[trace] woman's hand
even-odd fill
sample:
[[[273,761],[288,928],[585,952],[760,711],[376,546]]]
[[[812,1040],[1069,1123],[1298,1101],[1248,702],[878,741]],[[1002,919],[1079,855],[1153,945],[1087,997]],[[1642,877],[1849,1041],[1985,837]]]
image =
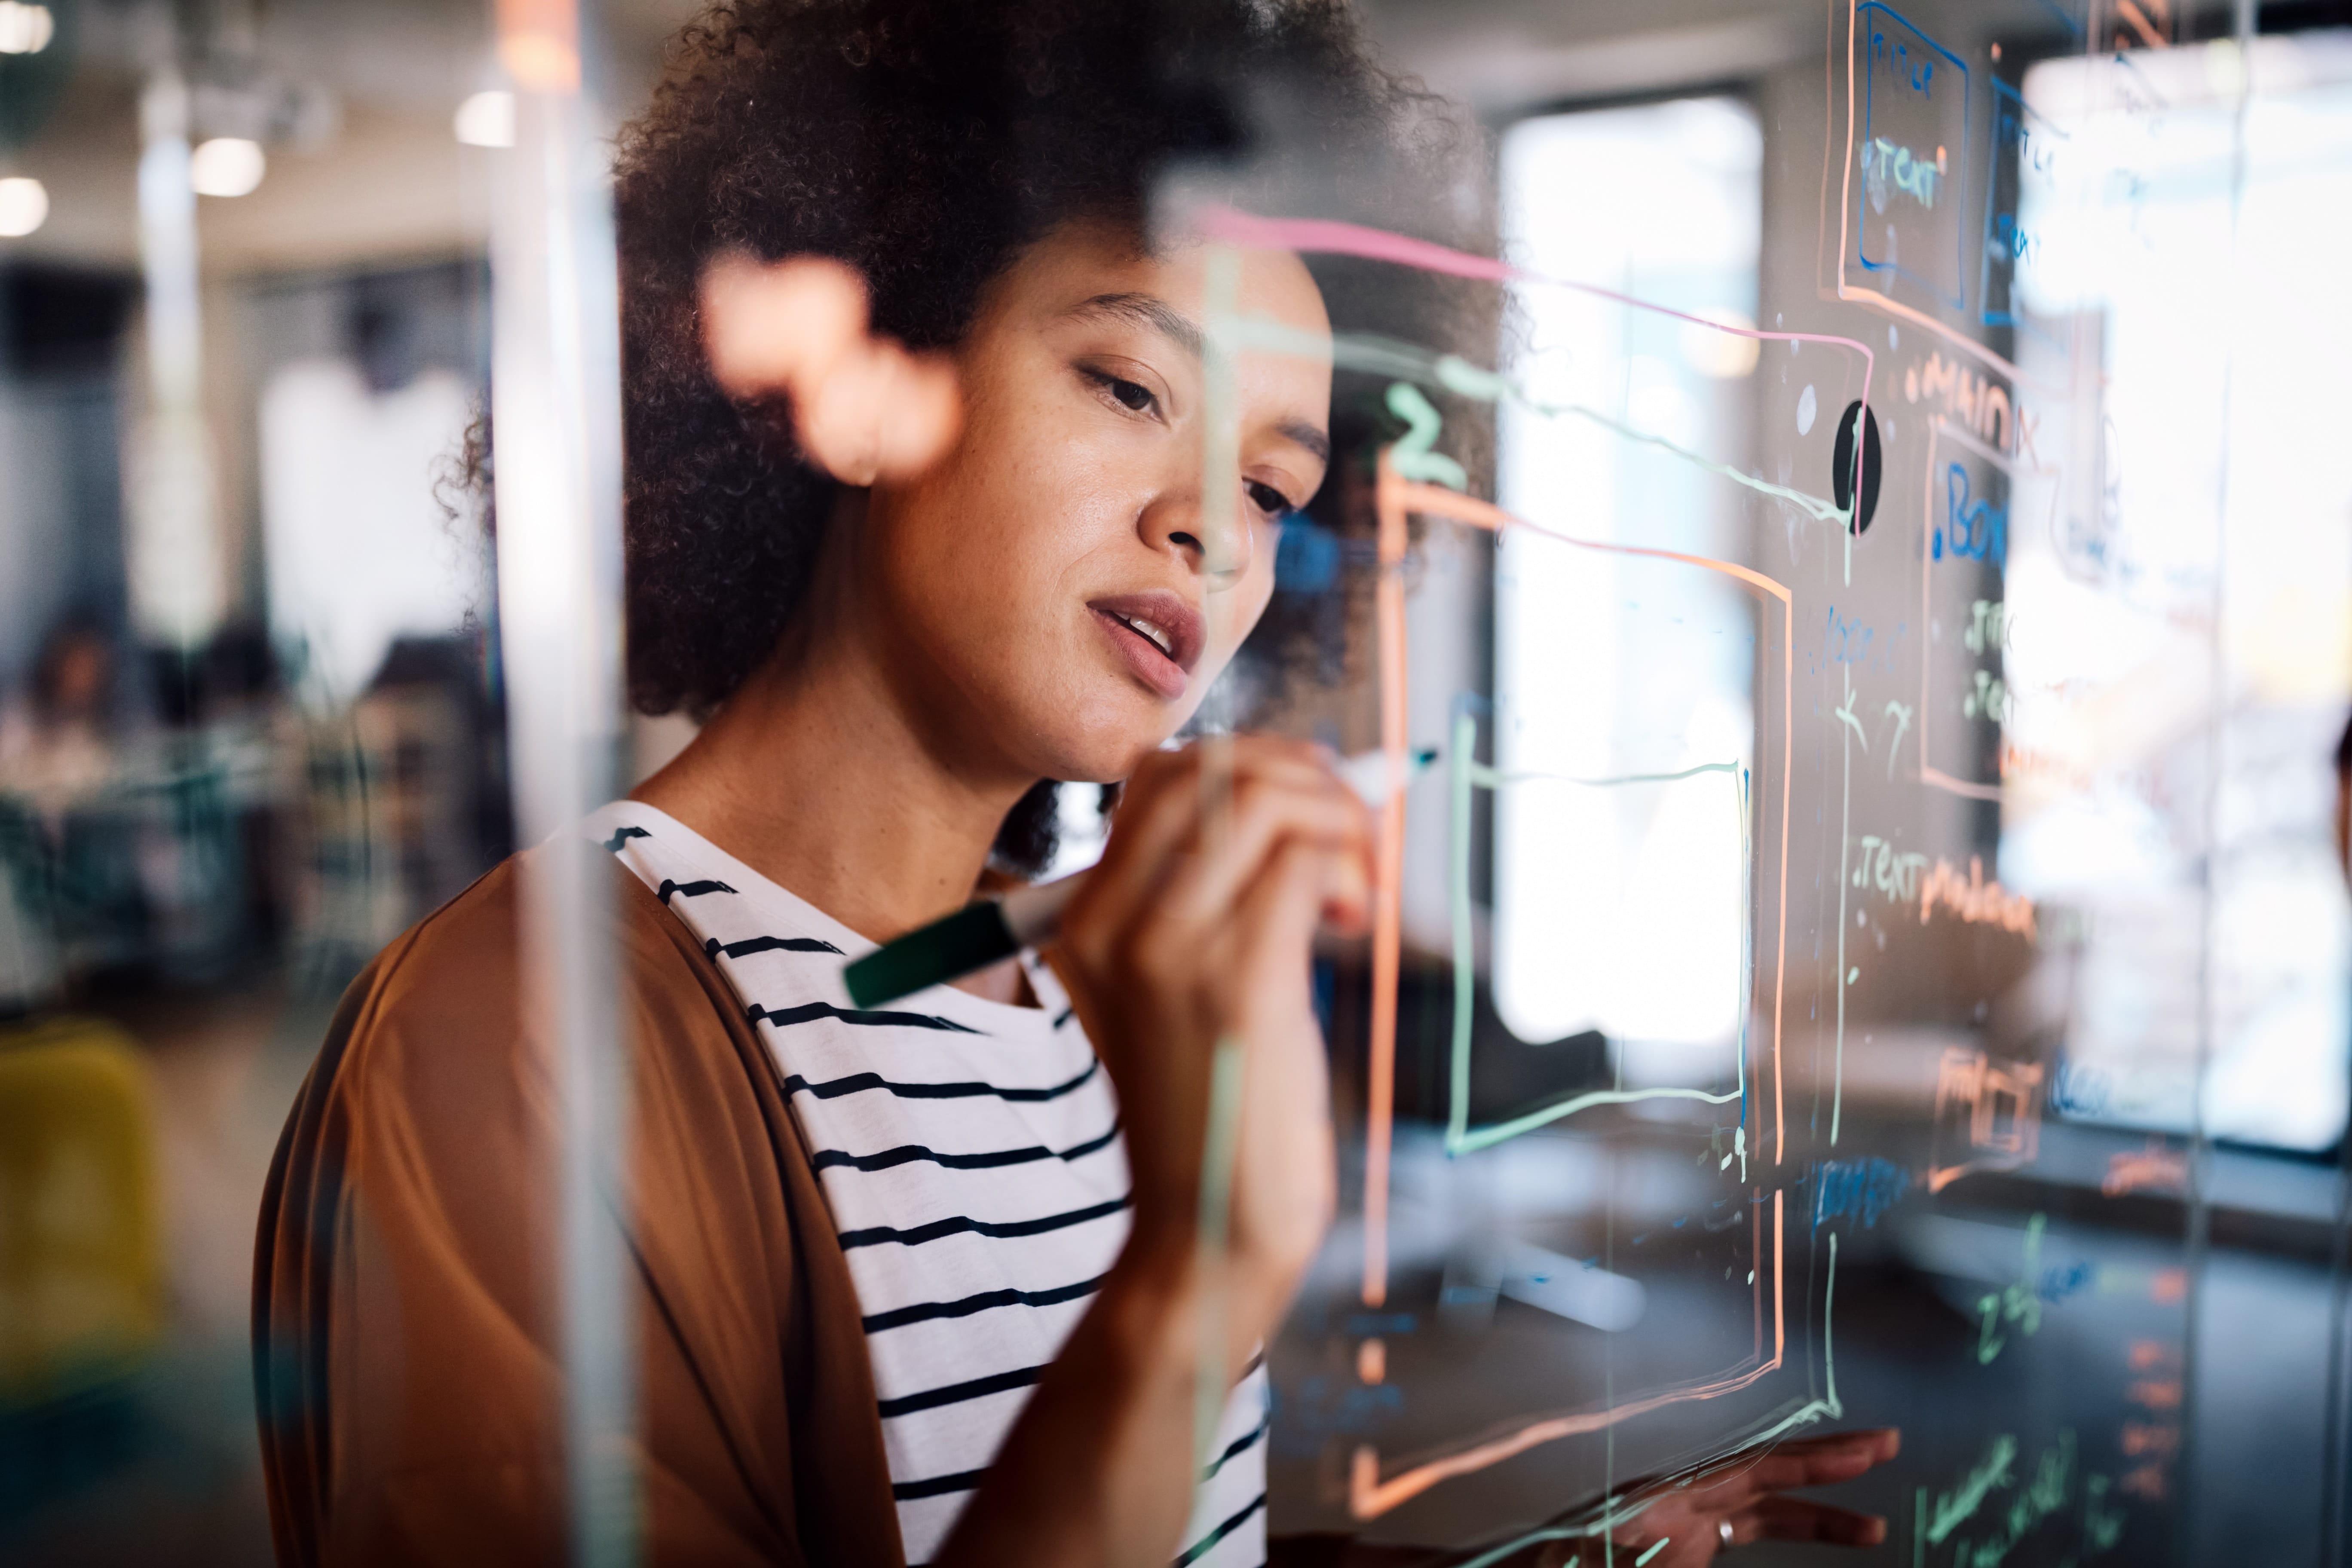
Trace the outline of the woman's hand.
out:
[[[1649,1505],[1634,1519],[1612,1532],[1616,1547],[1638,1552],[1668,1542],[1646,1568],[1693,1568],[1711,1563],[1728,1547],[1768,1540],[1869,1547],[1885,1540],[1885,1519],[1786,1495],[1789,1490],[1850,1481],[1896,1455],[1901,1442],[1898,1429],[1885,1428],[1819,1436],[1782,1445],[1722,1472],[1634,1492],[1629,1501]],[[1566,1543],[1559,1543],[1541,1561],[1564,1562],[1576,1552]]]
[[[1244,1051],[1229,1237],[1229,1342],[1239,1356],[1274,1326],[1329,1223],[1335,1186],[1325,1053],[1310,995],[1310,943],[1318,923],[1360,927],[1370,910],[1371,814],[1333,771],[1328,752],[1302,742],[1247,735],[1152,755],[1129,780],[1104,858],[1062,917],[1059,940],[1048,953],[1119,1092],[1133,1182],[1135,1225],[1129,1253],[1171,1260],[1195,1247],[1213,1050],[1223,1037]]]
[[[1174,1552],[1193,1495],[1196,1397],[1202,1374],[1230,1380],[1279,1319],[1330,1221],[1335,1182],[1324,1048],[1309,997],[1310,942],[1319,921],[1359,926],[1370,907],[1370,816],[1318,747],[1244,736],[1151,756],[1130,778],[1105,857],[1062,915],[1058,940],[1046,951],[1118,1092],[1132,1185],[1134,1223],[1129,1242],[1089,1310],[1045,1376],[936,1563],[1164,1567]],[[1223,1266],[1202,1269],[1198,1231],[1213,1059],[1223,1039],[1239,1045],[1244,1068]],[[1223,1368],[1200,1364],[1212,1344],[1223,1350]]]

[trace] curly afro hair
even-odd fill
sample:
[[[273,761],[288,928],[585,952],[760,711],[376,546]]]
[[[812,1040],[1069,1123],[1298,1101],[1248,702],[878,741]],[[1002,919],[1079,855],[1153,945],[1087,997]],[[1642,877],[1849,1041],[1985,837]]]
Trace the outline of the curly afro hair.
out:
[[[803,602],[837,482],[801,458],[778,411],[732,403],[708,374],[697,320],[698,279],[714,253],[823,254],[853,264],[869,281],[875,329],[921,349],[951,347],[967,329],[984,289],[1026,245],[1067,221],[1110,221],[1146,237],[1154,195],[1171,176],[1223,181],[1223,194],[1324,216],[1370,216],[1459,244],[1487,241],[1484,178],[1460,179],[1467,153],[1483,177],[1482,143],[1428,94],[1376,64],[1344,0],[742,0],[713,8],[684,31],[651,109],[623,132],[615,180],[624,321],[628,676],[631,701],[646,713],[712,711],[770,655]],[[1310,258],[1338,327],[1457,342],[1465,307],[1436,282]],[[1285,669],[1331,618],[1304,595],[1280,592],[1244,658]],[[1051,785],[1040,785],[1008,819],[997,853],[1006,868],[1032,874],[1053,851]],[[1335,465],[1364,461],[1383,414],[1346,404],[1344,377],[1334,412]],[[1456,451],[1479,426],[1447,419]]]

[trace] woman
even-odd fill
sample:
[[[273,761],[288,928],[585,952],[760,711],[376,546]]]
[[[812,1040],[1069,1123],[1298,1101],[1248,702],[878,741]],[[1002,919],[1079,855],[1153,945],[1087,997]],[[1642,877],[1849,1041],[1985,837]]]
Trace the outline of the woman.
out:
[[[645,1542],[655,1562],[1252,1564],[1265,1561],[1262,1342],[1274,1332],[1333,1208],[1331,1133],[1307,954],[1318,924],[1360,925],[1368,894],[1369,817],[1314,747],[1243,736],[1212,781],[1197,750],[1161,751],[1264,620],[1280,520],[1316,498],[1334,458],[1328,354],[1245,355],[1235,372],[1236,467],[1202,478],[1204,248],[1146,235],[1151,180],[1178,161],[1238,151],[1250,92],[1313,132],[1329,187],[1409,165],[1444,135],[1423,100],[1371,65],[1338,5],[1179,0],[1150,5],[772,2],[712,15],[624,148],[619,187],[625,315],[632,692],[641,707],[710,715],[677,761],[541,855],[595,854],[613,869],[635,1108],[628,1204]],[[553,1562],[566,1540],[553,1321],[548,1047],[516,997],[511,861],[390,947],[352,989],[280,1146],[257,1258],[257,1361],[277,1541],[285,1561]],[[1111,843],[1051,951],[871,1013],[844,1006],[843,962],[963,904],[988,876],[1037,870],[1055,780],[1126,781]],[[1868,1521],[1766,1494],[1753,1479],[1665,1500],[1626,1540],[1676,1533],[1681,1559],[1759,1532],[1864,1539]],[[1223,1265],[1203,1270],[1196,1232],[1213,1047],[1224,1038],[1246,1057]],[[1328,344],[1327,297],[1299,257],[1259,251],[1230,280],[1233,308]],[[1873,1434],[1778,1460],[1791,1484],[1857,1474],[1882,1448]],[[1196,1373],[1206,1352],[1231,1393],[1203,1465],[1193,1459]]]

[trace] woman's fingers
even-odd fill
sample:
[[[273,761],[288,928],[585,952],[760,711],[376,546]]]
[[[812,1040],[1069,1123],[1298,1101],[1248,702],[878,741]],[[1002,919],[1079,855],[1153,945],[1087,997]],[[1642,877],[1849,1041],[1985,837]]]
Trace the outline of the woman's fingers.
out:
[[[797,432],[803,449],[845,484],[860,487],[919,473],[945,452],[961,427],[961,405],[953,373],[944,360],[911,355],[893,342],[867,339],[839,357],[826,371],[813,374],[793,389]]]
[[[805,455],[844,482],[861,487],[920,472],[946,452],[961,428],[961,405],[952,368],[941,356],[912,354],[896,342],[868,333],[866,283],[853,268],[828,258],[798,257],[768,266],[735,252],[714,260],[703,274],[701,305],[705,353],[714,378],[730,395],[743,399],[783,395],[792,400],[797,438]]]
[[[1321,908],[1331,851],[1292,838],[1273,850],[1237,902],[1232,923],[1233,960],[1239,984],[1239,1014],[1229,1022],[1246,1051],[1234,1198],[1232,1241],[1286,1276],[1307,1264],[1328,1226],[1335,1197],[1328,1113],[1328,1068],[1313,1015],[1302,957]]]
[[[1333,776],[1327,753],[1298,743],[1243,737],[1149,759],[1130,781],[1106,855],[1066,910],[1051,959],[1095,1038],[1125,1102],[1137,1238],[1186,1246],[1197,1218],[1213,1044],[1229,1037],[1244,1047],[1227,1242],[1264,1310],[1276,1311],[1326,1228],[1334,1196],[1328,1082],[1308,979],[1311,936],[1324,910],[1358,900],[1366,837],[1362,808]]]
[[[1735,1545],[1759,1540],[1816,1542],[1856,1547],[1876,1545],[1886,1539],[1887,1524],[1884,1518],[1805,1500],[1775,1495],[1764,1497],[1732,1519]]]
[[[703,275],[701,299],[704,349],[715,380],[732,396],[749,398],[782,394],[799,395],[866,339],[867,309],[865,284],[854,269],[829,258],[804,257],[766,267],[738,251],[713,259]]]
[[[1196,849],[1178,862],[1160,896],[1163,913],[1176,925],[1198,927],[1222,921],[1276,850],[1289,840],[1304,840],[1338,856],[1364,857],[1371,841],[1369,816],[1361,802],[1327,772],[1301,772],[1286,778],[1270,770],[1236,774],[1223,824],[1203,821]],[[1328,878],[1318,862],[1313,882],[1318,908]]]
[[[1711,1500],[1720,1498],[1727,1507],[1738,1497],[1838,1483],[1854,1479],[1899,1452],[1899,1431],[1890,1428],[1832,1435],[1786,1444],[1715,1481],[1695,1483],[1691,1491]]]
[[[951,362],[940,355],[911,353],[891,342],[885,356],[887,367],[874,451],[875,474],[881,479],[904,479],[921,473],[946,454],[962,430],[962,403],[960,387]]]
[[[1284,838],[1263,857],[1250,880],[1233,903],[1230,928],[1233,957],[1240,967],[1244,993],[1255,994],[1267,983],[1285,982],[1284,997],[1304,986],[1303,955],[1327,900],[1333,862],[1347,858],[1347,850],[1301,836]]]
[[[1773,1451],[1778,1454],[1801,1456],[1859,1448],[1868,1450],[1880,1461],[1893,1458],[1900,1450],[1900,1429],[1891,1426],[1827,1434],[1782,1444]]]
[[[1713,1478],[1662,1487],[1641,1525],[1619,1539],[1622,1544],[1647,1546],[1662,1532],[1677,1544],[1663,1563],[1706,1562],[1715,1555],[1721,1523],[1731,1523],[1735,1545],[1765,1539],[1853,1545],[1874,1545],[1886,1537],[1884,1519],[1785,1495],[1792,1489],[1850,1481],[1898,1453],[1901,1435],[1895,1428],[1882,1428],[1827,1435],[1789,1443],[1754,1458],[1738,1461]],[[1686,1542],[1696,1555],[1683,1557]]]
[[[1327,754],[1301,742],[1238,736],[1204,759],[1205,745],[1149,757],[1130,780],[1105,855],[1066,909],[1050,960],[1064,979],[1091,1034],[1107,1043],[1118,1031],[1110,1012],[1148,999],[1160,1016],[1153,1028],[1202,1040],[1234,1025],[1249,987],[1234,984],[1248,951],[1234,946],[1235,902],[1277,846],[1291,839],[1346,838],[1351,828],[1317,818],[1330,810],[1332,778]],[[1320,900],[1345,905],[1350,877],[1319,867],[1310,879]],[[1292,991],[1304,988],[1307,934],[1282,944],[1298,974]],[[1223,795],[1222,824],[1204,832],[1204,809]],[[1203,897],[1204,861],[1223,887]]]
[[[1832,1484],[1856,1478],[1873,1467],[1876,1460],[1867,1453],[1842,1451],[1802,1456],[1770,1455],[1725,1479],[1715,1487],[1705,1489],[1705,1494],[1719,1494],[1727,1499],[1759,1496],[1766,1493]]]
[[[1329,803],[1333,813],[1350,809],[1323,752],[1303,742],[1243,736],[1223,745],[1227,761],[1219,762],[1205,744],[1148,758],[1129,782],[1107,849],[1064,926],[1088,933],[1080,940],[1104,943],[1123,935],[1147,913],[1156,923],[1197,923],[1221,915],[1278,836],[1279,824],[1259,815],[1285,793]],[[1344,825],[1309,824],[1293,813],[1291,826],[1312,836],[1345,837],[1355,830]],[[1224,793],[1223,828],[1206,827],[1213,791]],[[1202,881],[1199,863],[1213,858],[1219,865],[1213,880]],[[1212,775],[1221,766],[1229,769],[1222,781]]]

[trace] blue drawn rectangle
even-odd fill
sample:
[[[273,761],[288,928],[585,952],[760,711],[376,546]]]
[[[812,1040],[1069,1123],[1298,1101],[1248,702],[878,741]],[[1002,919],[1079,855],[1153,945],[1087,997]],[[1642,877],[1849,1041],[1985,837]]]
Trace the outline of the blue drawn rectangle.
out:
[[[2048,338],[2048,333],[2017,313],[2014,293],[2016,269],[2036,251],[2041,237],[2023,226],[2023,195],[2030,183],[2049,183],[2066,136],[2026,104],[2016,89],[1996,78],[1991,79],[1992,97],[1984,242],[1979,290],[1980,319],[1986,325],[2021,327]]]
[[[1971,145],[1969,70],[1960,58],[1879,0],[1868,0],[1855,10],[1855,44],[1864,49],[1866,65],[1862,132],[1854,151],[1863,175],[1856,199],[1856,258],[1866,271],[1892,274],[1916,286],[1950,309],[1964,309],[1965,224],[1967,149]],[[1960,130],[1957,142],[1948,142],[1943,123],[1957,101]],[[1907,258],[1902,242],[1906,231],[1913,237]],[[1961,150],[1958,158],[1947,154],[1954,144]]]

